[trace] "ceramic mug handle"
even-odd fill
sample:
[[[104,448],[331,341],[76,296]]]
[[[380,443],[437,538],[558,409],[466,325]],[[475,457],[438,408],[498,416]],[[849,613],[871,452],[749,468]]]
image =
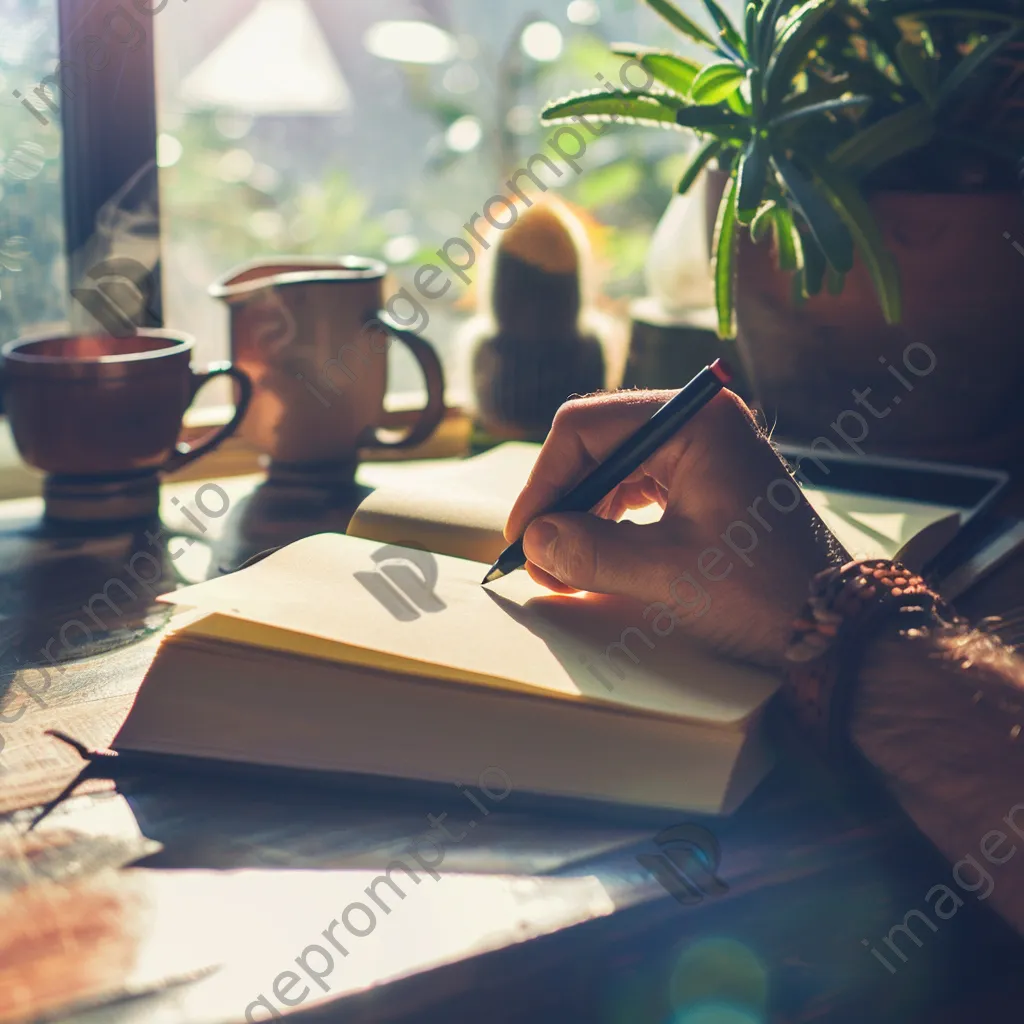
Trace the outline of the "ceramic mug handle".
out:
[[[245,372],[228,362],[210,363],[205,372],[191,371],[192,385],[190,405],[204,385],[217,376],[225,375],[231,377],[238,385],[238,393],[235,404],[235,412],[229,422],[195,445],[190,445],[184,442],[177,444],[176,450],[159,470],[168,474],[177,470],[213,450],[234,433],[244,417],[252,396],[252,382]]]
[[[395,449],[412,447],[421,443],[429,437],[440,423],[445,413],[444,398],[445,385],[443,371],[438,357],[432,345],[418,334],[398,326],[387,312],[381,311],[375,314],[377,321],[391,336],[404,343],[409,349],[419,365],[427,385],[427,403],[421,411],[418,419],[406,435],[395,441],[383,440],[374,429],[366,447]]]

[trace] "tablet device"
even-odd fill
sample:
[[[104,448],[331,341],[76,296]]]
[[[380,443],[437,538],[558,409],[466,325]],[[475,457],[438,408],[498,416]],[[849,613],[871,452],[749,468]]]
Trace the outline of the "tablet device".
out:
[[[988,510],[1009,481],[1009,473],[996,469],[888,457],[860,456],[782,443],[778,449],[804,487],[826,491],[864,494],[901,502],[916,502],[923,506],[944,507],[959,515],[960,528],[948,542],[939,535],[941,549],[926,556],[921,567],[946,600],[953,601],[1024,546],[1024,521],[995,516]]]
[[[1010,475],[1002,470],[908,459],[849,454],[782,443],[777,449],[793,470],[798,482],[805,486],[874,495],[901,501],[913,501],[936,506],[947,506],[960,511],[964,524],[986,509],[1006,486]]]

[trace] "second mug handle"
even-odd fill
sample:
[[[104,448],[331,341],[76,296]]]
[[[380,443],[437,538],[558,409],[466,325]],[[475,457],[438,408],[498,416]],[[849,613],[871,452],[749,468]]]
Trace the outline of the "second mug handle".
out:
[[[427,390],[427,403],[420,413],[419,417],[407,434],[395,441],[388,441],[380,438],[375,429],[366,447],[395,449],[412,447],[421,443],[429,437],[440,423],[445,414],[444,397],[445,386],[443,371],[440,361],[432,345],[418,334],[398,326],[387,312],[378,311],[375,318],[389,334],[406,345],[414,356],[424,376]]]

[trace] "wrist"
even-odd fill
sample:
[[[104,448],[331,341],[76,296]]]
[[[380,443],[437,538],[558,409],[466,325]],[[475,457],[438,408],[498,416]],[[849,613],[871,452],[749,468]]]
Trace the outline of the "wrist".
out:
[[[923,635],[914,637],[884,634],[871,638],[865,645],[861,669],[860,682],[863,688],[868,689],[897,686],[920,674],[923,665],[943,659],[948,654],[948,636],[956,631],[954,626],[941,629],[935,629]]]
[[[947,729],[969,748],[967,737],[979,724],[990,730],[988,743],[994,735],[1015,745],[1020,734],[1019,723],[1024,722],[1024,696],[1020,680],[1020,660],[1014,649],[1003,644],[997,636],[952,624],[919,638],[879,637],[867,647],[852,703],[849,727],[850,739],[866,758],[888,774],[905,774],[912,769],[913,752],[918,742],[941,743],[950,759],[959,756],[941,737]]]
[[[853,688],[848,729],[849,742],[871,763],[888,775],[898,767],[890,763],[895,750],[890,733],[890,725],[904,732],[912,721],[921,721],[938,707],[936,690],[941,687],[942,666],[945,653],[945,641],[938,632],[916,638],[884,635],[873,638],[865,647],[859,676]]]

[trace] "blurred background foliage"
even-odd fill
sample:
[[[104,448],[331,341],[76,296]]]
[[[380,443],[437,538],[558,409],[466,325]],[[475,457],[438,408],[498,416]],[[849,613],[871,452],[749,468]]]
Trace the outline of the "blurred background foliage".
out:
[[[396,62],[404,94],[404,109],[392,113],[392,123],[377,123],[376,131],[408,135],[410,122],[418,121],[407,159],[403,207],[388,209],[381,189],[361,178],[357,147],[339,146],[330,163],[311,178],[300,165],[284,173],[262,142],[267,125],[254,124],[241,139],[229,138],[236,130],[223,115],[200,111],[184,111],[172,132],[183,154],[164,174],[165,214],[177,222],[174,232],[222,255],[227,263],[260,252],[317,253],[351,251],[385,258],[393,266],[418,265],[433,258],[436,250],[528,158],[541,149],[551,130],[541,127],[536,114],[547,97],[594,82],[597,73],[618,84],[621,60],[608,52],[610,29],[601,17],[592,25],[572,24],[565,0],[503,3],[505,18],[514,7],[525,11],[508,31],[498,24],[472,24],[467,1],[446,3],[446,26],[459,40],[462,53],[451,62],[434,66]],[[609,294],[637,293],[649,234],[667,204],[684,162],[688,139],[679,133],[631,133],[613,127],[603,139],[589,144],[584,171],[559,190],[564,199],[585,208],[607,231],[599,232],[607,265]],[[561,52],[552,60],[535,60],[522,50],[523,32],[538,23],[555,26],[561,37]],[[632,29],[641,5],[630,2],[594,4]],[[667,29],[643,17],[649,42],[675,43]],[[352,17],[357,7],[384,9],[372,0],[347,0],[344,9]],[[290,145],[297,146],[307,127],[294,123]]]

